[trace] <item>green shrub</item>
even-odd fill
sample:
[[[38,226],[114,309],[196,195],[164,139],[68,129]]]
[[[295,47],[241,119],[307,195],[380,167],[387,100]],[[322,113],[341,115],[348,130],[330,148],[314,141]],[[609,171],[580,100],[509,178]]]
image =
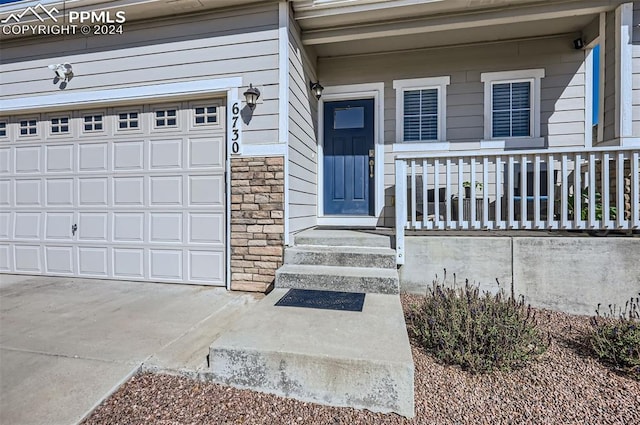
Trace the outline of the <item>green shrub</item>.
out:
[[[592,350],[599,359],[611,365],[616,369],[628,374],[634,378],[640,380],[640,298],[632,297],[625,305],[624,309],[618,309],[614,306],[609,305],[609,313],[600,314],[600,304],[595,315],[591,320],[592,329],[589,338],[589,343]]]
[[[535,315],[530,306],[525,305],[523,297],[516,300],[501,291],[495,295],[485,292],[481,294],[478,288],[466,282],[463,288],[448,288],[435,280],[420,305],[412,305],[408,312],[409,332],[414,339],[441,362],[460,365],[464,369],[476,373],[488,372],[494,370],[510,370],[521,366],[527,361],[545,351],[549,344],[536,328]]]

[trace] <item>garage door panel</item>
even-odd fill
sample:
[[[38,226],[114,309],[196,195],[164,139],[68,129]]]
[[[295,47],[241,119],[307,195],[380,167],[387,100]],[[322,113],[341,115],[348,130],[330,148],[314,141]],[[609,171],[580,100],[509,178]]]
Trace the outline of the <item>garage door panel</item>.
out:
[[[188,141],[189,145],[189,168],[218,167],[222,167],[224,164],[223,151],[223,140],[221,136],[220,138],[213,138],[191,139]]]
[[[144,278],[144,273],[143,266],[145,262],[144,259],[144,249],[115,248],[112,250],[113,256],[112,262],[114,268],[113,277],[132,278]]]
[[[224,215],[223,211],[218,213],[189,213],[189,243],[224,244]]]
[[[182,205],[183,195],[182,196],[183,176],[153,176],[149,178],[150,182],[150,205],[167,205],[178,206]]]
[[[79,213],[78,228],[78,241],[108,241],[108,213],[83,213]]]
[[[15,216],[14,235],[14,239],[19,240],[40,240],[40,235],[41,213],[17,212]]]
[[[169,169],[175,169],[182,168],[182,142],[181,138],[176,140],[154,140],[150,141],[150,169],[154,170]]]
[[[224,258],[224,252],[204,251],[195,251],[191,250],[188,254],[189,260],[189,280],[194,281],[212,282],[220,284],[223,284]]]
[[[11,266],[11,256],[10,258],[11,251],[11,247],[7,244],[0,244],[0,271],[4,272],[8,272],[12,271]]]
[[[107,143],[85,143],[78,146],[79,151],[78,170],[82,172],[99,172],[108,171],[108,147]]]
[[[144,213],[119,213],[117,212],[112,214],[113,220],[113,241],[118,243],[121,242],[144,242]]]
[[[28,272],[41,273],[42,271],[40,251],[41,247],[37,245],[14,245],[13,254],[15,264],[14,267],[15,271],[20,272]]]
[[[222,206],[224,202],[224,178],[221,176],[191,176],[189,179],[189,205],[192,206],[204,205],[213,206]]]
[[[0,174],[8,174],[10,171],[10,165],[11,151],[9,147],[4,147],[6,148],[0,148]]]
[[[82,178],[78,179],[78,206],[106,206],[108,203],[108,178],[104,177],[100,177],[98,178]]]
[[[10,229],[13,228],[11,221],[12,217],[11,213],[7,212],[0,212],[0,240],[8,240],[10,237]]]
[[[130,205],[144,206],[144,177],[113,177],[113,189],[114,191],[113,198],[115,206]]]
[[[45,214],[45,240],[59,240],[72,241],[72,227],[74,223],[74,212],[49,212]]]
[[[73,248],[69,246],[45,246],[45,268],[47,273],[58,274],[73,274]]]
[[[153,249],[149,250],[150,260],[150,265],[149,276],[151,279],[170,280],[183,280],[183,261],[183,250]]]
[[[182,213],[150,213],[150,242],[175,243],[183,243],[182,232]]]
[[[16,180],[14,192],[15,194],[15,205],[19,207],[26,206],[41,207],[41,179],[34,179],[32,180]]]
[[[119,142],[114,144],[114,170],[142,170],[144,167],[144,143],[140,140],[135,142]]]
[[[46,172],[72,172],[74,167],[73,168],[74,160],[73,161],[74,153],[74,149],[73,145],[55,145],[51,146],[46,146]]]
[[[8,206],[10,205],[11,193],[11,189],[12,185],[10,180],[0,180],[0,205],[4,206]]]
[[[78,247],[78,258],[79,274],[85,276],[99,276],[104,277],[108,276],[107,247]]]
[[[67,179],[46,179],[45,194],[45,200],[46,206],[72,206],[74,197],[73,190],[74,181],[71,177]]]
[[[38,146],[29,146],[25,147],[16,147],[15,154],[15,171],[22,174],[26,173],[35,174],[33,173],[39,174],[41,171],[41,165],[40,158],[41,148]]]

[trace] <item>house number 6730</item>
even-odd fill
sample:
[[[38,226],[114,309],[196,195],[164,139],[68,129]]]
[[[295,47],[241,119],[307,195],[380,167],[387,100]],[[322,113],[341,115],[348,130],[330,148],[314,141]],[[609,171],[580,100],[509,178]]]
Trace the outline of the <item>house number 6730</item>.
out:
[[[231,127],[231,154],[240,154],[241,143],[240,138],[240,111],[239,102],[234,102],[232,106]]]

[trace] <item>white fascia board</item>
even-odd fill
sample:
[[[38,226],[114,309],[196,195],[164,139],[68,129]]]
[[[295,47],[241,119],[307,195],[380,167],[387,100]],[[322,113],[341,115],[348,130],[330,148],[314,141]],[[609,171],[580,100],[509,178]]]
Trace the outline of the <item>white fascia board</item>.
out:
[[[0,99],[0,112],[7,113],[19,113],[44,110],[65,109],[76,107],[91,107],[129,101],[142,101],[150,99],[157,99],[218,93],[222,93],[231,88],[237,88],[243,85],[241,76],[232,78],[214,79],[122,88],[91,91],[66,92],[49,95],[4,99]]]
[[[611,9],[611,5],[600,0],[585,0],[580,2],[546,2],[541,5],[527,5],[520,7],[505,8],[496,10],[461,13],[445,16],[440,15],[421,17],[411,17],[406,19],[389,22],[383,22],[369,23],[362,25],[355,24],[338,27],[308,30],[303,34],[303,43],[310,45],[365,39],[436,32],[448,30],[462,30],[466,29],[523,22],[539,21],[567,17],[574,17],[588,15],[594,15]]]

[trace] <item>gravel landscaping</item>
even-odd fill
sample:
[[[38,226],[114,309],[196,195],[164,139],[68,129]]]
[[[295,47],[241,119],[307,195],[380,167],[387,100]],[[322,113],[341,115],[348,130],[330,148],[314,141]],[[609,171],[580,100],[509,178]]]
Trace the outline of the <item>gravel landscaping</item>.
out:
[[[540,327],[551,334],[551,346],[538,360],[515,372],[472,375],[458,368],[439,364],[417,347],[412,347],[415,366],[416,417],[410,420],[394,415],[386,415],[346,408],[336,408],[301,402],[285,398],[167,375],[142,374],[133,378],[102,404],[82,424],[340,424],[615,424],[640,424],[640,381],[615,373],[588,355],[581,343],[581,335],[589,326],[588,318],[541,310],[537,310]],[[416,300],[414,296],[403,295],[403,306]]]

